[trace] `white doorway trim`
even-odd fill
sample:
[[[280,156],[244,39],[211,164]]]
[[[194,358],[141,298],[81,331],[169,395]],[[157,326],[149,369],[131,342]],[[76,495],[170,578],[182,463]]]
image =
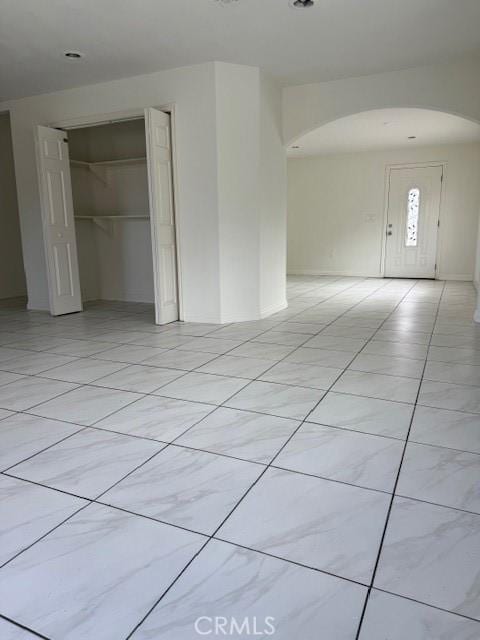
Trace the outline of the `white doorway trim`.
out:
[[[381,232],[381,244],[380,271],[381,277],[385,277],[386,268],[387,248],[387,238],[386,234],[388,219],[389,197],[389,188],[391,171],[395,169],[423,168],[432,167],[442,167],[443,176],[440,189],[439,225],[437,237],[435,279],[439,279],[439,274],[442,274],[440,260],[442,241],[442,215],[444,196],[444,190],[446,185],[447,175],[447,161],[428,161],[426,162],[387,164],[385,167],[384,182],[384,208]]]
[[[182,233],[182,218],[178,184],[177,157],[176,132],[176,107],[175,103],[160,105],[146,105],[138,108],[120,111],[94,114],[52,122],[45,125],[53,128],[69,130],[69,129],[82,128],[133,119],[143,119],[145,115],[145,107],[151,106],[170,115],[171,125],[172,165],[175,226],[175,238],[177,261],[177,278],[178,300],[179,320],[184,321],[184,311],[183,288],[182,280],[183,276],[181,243]]]

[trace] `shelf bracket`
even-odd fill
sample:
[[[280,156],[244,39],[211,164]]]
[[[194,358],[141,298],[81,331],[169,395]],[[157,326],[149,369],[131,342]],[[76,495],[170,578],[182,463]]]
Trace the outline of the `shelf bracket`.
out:
[[[107,182],[105,167],[95,166],[94,164],[90,164],[89,163],[88,168],[93,174],[102,184],[106,186],[108,185],[108,180]]]
[[[102,230],[110,235],[113,235],[113,220],[97,217],[93,217],[92,219],[95,224],[102,229]]]

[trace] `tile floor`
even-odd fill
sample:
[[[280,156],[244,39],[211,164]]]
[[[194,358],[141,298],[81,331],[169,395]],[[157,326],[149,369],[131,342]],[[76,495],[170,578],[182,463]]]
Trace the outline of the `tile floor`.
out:
[[[264,320],[223,326],[183,323],[159,327],[152,324],[150,306],[124,303],[90,303],[84,313],[57,318],[4,305],[0,307],[0,639],[5,640],[193,640],[203,637],[271,637],[284,640],[479,640],[480,632],[480,328],[471,323],[476,296],[470,283],[323,277],[290,277],[288,309]]]

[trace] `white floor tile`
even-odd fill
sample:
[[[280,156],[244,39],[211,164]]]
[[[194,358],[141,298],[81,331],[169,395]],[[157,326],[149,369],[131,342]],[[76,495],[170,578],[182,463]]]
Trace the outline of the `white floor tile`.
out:
[[[267,471],[218,532],[217,537],[340,576],[367,583],[371,578],[389,502],[389,495],[382,493],[276,469]]]
[[[290,419],[231,409],[220,407],[195,426],[179,437],[176,443],[195,448],[263,463],[269,463],[274,456],[298,427],[300,422]]]
[[[66,640],[90,640],[95,637],[104,640],[116,640],[127,635],[148,611],[203,544],[203,537],[170,526],[99,505],[91,505],[82,511],[2,569],[0,573],[0,600],[2,604],[2,613],[46,636]]]
[[[249,635],[266,631],[278,640],[291,640],[295,638],[314,640],[320,637],[331,640],[351,640],[355,635],[365,596],[365,589],[361,586],[280,560],[218,541],[212,540],[199,555],[133,636],[131,640],[182,640],[195,637],[195,620],[205,617],[198,628],[203,632],[210,631],[209,618],[214,619],[218,612],[229,620],[233,618],[240,623],[247,618]],[[241,637],[236,633],[230,637]],[[257,629],[252,628],[255,620]]]

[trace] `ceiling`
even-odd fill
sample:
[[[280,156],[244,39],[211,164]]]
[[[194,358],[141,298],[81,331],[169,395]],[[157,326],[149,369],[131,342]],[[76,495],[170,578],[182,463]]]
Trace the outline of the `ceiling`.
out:
[[[213,60],[259,66],[271,73],[284,84],[297,84],[342,78],[444,62],[480,54],[480,0],[315,0],[315,5],[308,9],[292,9],[287,0],[45,0],[0,0],[0,96],[5,99],[30,95]],[[68,49],[79,50],[87,55],[80,61],[69,61],[62,56]]]
[[[362,112],[326,124],[310,132],[293,142],[287,152],[288,157],[299,157],[387,149],[480,141],[480,125],[457,116],[431,110],[408,108],[393,108]],[[415,135],[415,139],[408,138]]]

